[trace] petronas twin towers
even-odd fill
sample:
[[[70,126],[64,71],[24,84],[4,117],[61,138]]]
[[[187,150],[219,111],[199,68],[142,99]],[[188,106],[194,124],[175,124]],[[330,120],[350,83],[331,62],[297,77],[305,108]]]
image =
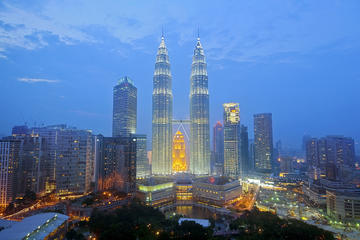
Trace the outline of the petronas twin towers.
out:
[[[157,52],[153,82],[152,109],[152,173],[156,175],[168,175],[172,173],[172,126],[173,108],[172,79],[168,51],[166,47],[164,37],[162,37],[160,45]],[[191,71],[190,84],[190,164],[189,169],[192,174],[201,175],[206,175],[210,174],[210,149],[209,106],[208,79],[206,62],[204,52],[199,38],[198,37],[194,52]]]
[[[173,96],[172,95],[172,77],[171,75],[169,58],[167,49],[165,43],[163,36],[157,53],[153,81],[152,108],[152,173],[164,175],[171,174],[172,136]]]

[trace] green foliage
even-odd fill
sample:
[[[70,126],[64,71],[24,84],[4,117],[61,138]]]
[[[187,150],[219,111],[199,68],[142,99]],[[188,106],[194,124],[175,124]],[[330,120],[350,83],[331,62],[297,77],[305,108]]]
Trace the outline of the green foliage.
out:
[[[26,190],[25,194],[23,198],[24,201],[27,202],[32,202],[36,201],[37,197],[36,199],[36,193],[30,190]]]
[[[317,240],[333,240],[334,238],[333,234],[330,232],[308,224],[298,220],[292,219],[288,220],[279,218],[278,216],[268,212],[261,212],[256,209],[255,208],[252,212],[247,212],[243,215],[237,219],[230,223],[230,229],[241,231],[238,239],[280,239],[278,240],[285,239]]]
[[[126,206],[113,212],[102,212],[94,210],[90,219],[89,226],[91,232],[95,233],[98,239],[146,239],[195,239],[199,240],[206,239],[210,239],[212,235],[211,231],[194,222],[184,222],[180,225],[177,223],[178,218],[165,219],[165,216],[159,211],[151,207],[145,206],[138,203],[132,203],[130,206]]]
[[[9,215],[15,212],[15,210],[16,210],[13,202],[11,202],[5,209],[4,211],[5,215]]]
[[[90,206],[91,205],[94,203],[94,197],[89,197],[87,198],[82,201],[82,205]]]
[[[179,227],[175,228],[175,233],[176,239],[190,239],[205,240],[211,238],[213,232],[192,221],[183,221]]]
[[[65,237],[66,237],[67,240],[85,240],[85,236],[84,238],[83,234],[77,232],[73,229],[71,229],[71,230],[67,232]]]
[[[26,190],[24,197],[21,199],[17,199],[9,204],[4,211],[4,212],[6,215],[10,215],[22,209],[30,206],[35,203],[36,199],[36,193],[32,191],[28,190]]]

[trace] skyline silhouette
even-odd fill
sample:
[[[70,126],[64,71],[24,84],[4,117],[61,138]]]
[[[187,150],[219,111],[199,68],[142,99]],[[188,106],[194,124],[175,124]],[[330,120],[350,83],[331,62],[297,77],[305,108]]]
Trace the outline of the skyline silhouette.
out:
[[[360,31],[357,27],[359,4],[353,0],[342,4],[307,1],[303,3],[229,3],[215,4],[196,3],[186,2],[182,5],[158,2],[145,11],[146,7],[122,3],[106,3],[95,11],[93,2],[79,4],[63,3],[64,11],[54,12],[59,6],[59,2],[46,3],[36,0],[32,6],[26,3],[6,1],[0,4],[0,67],[3,71],[0,100],[6,103],[0,121],[0,134],[9,135],[12,126],[27,123],[32,126],[34,122],[45,125],[63,123],[77,127],[91,129],[106,136],[111,136],[112,102],[112,89],[121,77],[130,76],[138,90],[138,131],[151,137],[151,104],[153,65],[163,26],[172,66],[175,119],[189,119],[189,95],[192,51],[195,45],[199,26],[200,35],[208,63],[210,106],[210,128],[222,117],[222,104],[226,102],[239,102],[241,123],[249,127],[250,138],[253,138],[253,114],[270,111],[273,115],[274,142],[280,139],[284,146],[300,147],[303,134],[319,137],[334,134],[352,137],[359,143],[360,135],[357,92],[360,87],[360,73],[356,64],[360,59]],[[154,10],[160,7],[164,9],[163,18]],[[109,8],[108,4],[114,4],[114,9]],[[176,8],[183,10],[176,14]]]

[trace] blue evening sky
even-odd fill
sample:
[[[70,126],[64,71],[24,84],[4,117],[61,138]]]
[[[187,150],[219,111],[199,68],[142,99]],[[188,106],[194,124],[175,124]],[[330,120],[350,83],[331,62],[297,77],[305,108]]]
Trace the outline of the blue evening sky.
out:
[[[209,79],[211,127],[222,118],[222,102],[240,102],[241,122],[249,127],[249,133],[253,135],[253,113],[272,112],[274,140],[282,139],[283,145],[299,147],[303,135],[322,136],[330,134],[339,134],[353,137],[360,141],[360,0],[339,1],[326,0],[290,1],[277,0],[249,1],[103,1],[89,0],[76,1],[66,0],[34,1],[6,0],[0,2],[0,135],[10,134],[11,127],[26,122],[30,125],[66,123],[72,126],[89,129],[110,137],[112,122],[112,88],[120,77],[126,75],[133,79],[138,89],[138,133],[146,133],[151,138],[151,105],[152,83],[155,57],[163,26],[170,57],[173,79],[174,119],[189,119],[189,94],[191,59],[196,40],[198,26],[207,58]]]

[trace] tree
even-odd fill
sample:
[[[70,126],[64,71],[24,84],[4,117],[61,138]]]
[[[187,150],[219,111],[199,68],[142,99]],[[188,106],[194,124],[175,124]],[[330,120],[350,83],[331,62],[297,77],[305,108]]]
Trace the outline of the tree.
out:
[[[164,214],[158,210],[148,206],[144,206],[136,202],[128,206],[125,206],[112,212],[103,212],[95,210],[93,212],[90,219],[89,224],[90,231],[96,235],[98,239],[143,239],[147,240],[158,239],[195,239],[199,240],[204,239],[210,239],[212,235],[210,228],[204,228],[200,225],[193,222],[183,222],[180,226],[178,223],[177,218],[166,219]]]
[[[71,230],[67,232],[65,237],[66,237],[67,240],[85,240],[85,238],[83,234],[81,233],[79,233],[73,229],[71,229]]]
[[[36,193],[32,191],[27,189],[23,198],[24,201],[27,202],[32,202],[36,201],[37,197],[36,199]]]
[[[278,216],[269,212],[261,212],[255,209],[250,212],[249,211],[245,212],[242,216],[235,220],[231,222],[230,227],[231,229],[235,229],[240,231],[241,233],[238,239],[290,239],[313,240],[323,240],[327,239],[331,240],[335,239],[332,233],[301,221],[293,219],[288,220],[279,218]]]

